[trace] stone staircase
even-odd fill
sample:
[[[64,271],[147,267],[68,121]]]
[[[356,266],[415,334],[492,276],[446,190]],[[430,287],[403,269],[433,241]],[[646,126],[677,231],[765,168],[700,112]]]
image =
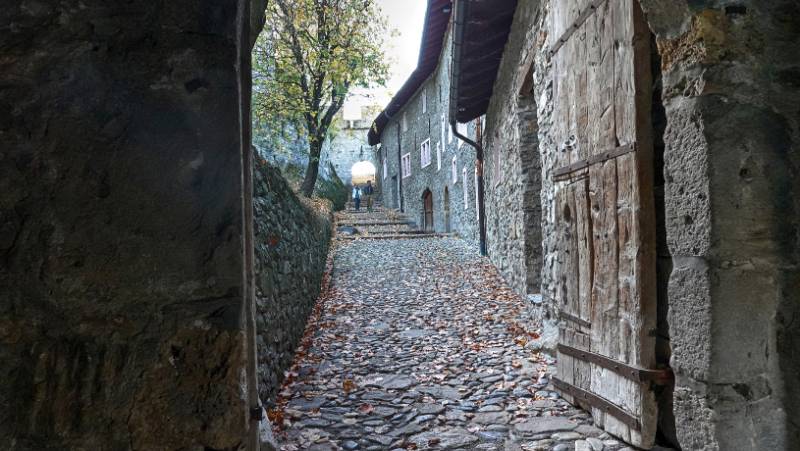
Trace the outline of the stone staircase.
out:
[[[451,236],[451,234],[444,234],[424,231],[416,228],[414,224],[406,215],[395,210],[385,208],[379,201],[373,203],[373,210],[369,213],[363,203],[360,210],[356,211],[352,202],[348,203],[345,210],[335,213],[336,225],[336,239],[343,240],[371,239],[375,240],[382,239],[412,239]]]

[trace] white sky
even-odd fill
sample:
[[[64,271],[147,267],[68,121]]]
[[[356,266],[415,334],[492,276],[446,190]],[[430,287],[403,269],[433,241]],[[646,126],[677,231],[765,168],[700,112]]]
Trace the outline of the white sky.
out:
[[[384,50],[390,65],[390,77],[385,88],[380,88],[362,92],[355,92],[351,99],[345,104],[344,109],[345,118],[354,119],[353,114],[358,114],[361,105],[379,104],[382,108],[402,86],[408,77],[416,68],[424,23],[427,0],[377,0],[383,12],[387,18],[390,29],[394,29],[398,32],[396,36],[387,38]]]

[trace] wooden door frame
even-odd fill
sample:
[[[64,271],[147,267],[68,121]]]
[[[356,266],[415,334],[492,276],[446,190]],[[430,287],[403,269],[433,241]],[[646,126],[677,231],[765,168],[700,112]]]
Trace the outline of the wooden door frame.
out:
[[[434,204],[433,193],[430,189],[426,189],[423,193],[422,197],[423,201],[423,230],[428,231],[432,231],[435,229],[434,222]],[[428,210],[428,206],[430,206],[430,210]]]
[[[451,217],[450,198],[449,187],[445,185],[444,190],[443,198],[444,218],[444,226],[446,234],[451,232]]]

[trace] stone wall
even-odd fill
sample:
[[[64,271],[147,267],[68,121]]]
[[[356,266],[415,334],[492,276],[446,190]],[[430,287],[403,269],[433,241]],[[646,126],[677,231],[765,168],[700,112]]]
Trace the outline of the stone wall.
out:
[[[248,429],[245,375],[243,216],[242,154],[247,134],[238,118],[250,101],[239,96],[247,91],[248,74],[237,71],[249,58],[246,39],[240,39],[244,1],[115,2],[87,0],[76,2],[10,2],[3,6],[0,40],[0,207],[0,388],[0,437],[3,449],[33,450],[58,449],[239,449]]]
[[[400,157],[405,154],[411,154],[411,175],[402,179],[402,207],[410,219],[420,225],[423,221],[423,194],[427,189],[432,193],[434,209],[434,227],[437,232],[455,232],[468,241],[477,244],[479,240],[476,199],[475,149],[450,134],[448,121],[449,97],[449,62],[451,58],[451,34],[447,32],[440,62],[443,62],[404,107],[386,126],[381,137],[381,146],[377,158],[378,181],[382,191],[384,206],[400,209],[399,182],[401,178]],[[423,168],[421,160],[421,144],[429,138],[431,145],[431,164]],[[473,122],[467,129],[467,136],[475,137],[475,126]],[[426,110],[423,114],[421,95],[427,96]],[[441,146],[441,166],[440,168],[436,145]],[[408,126],[407,130],[403,132],[402,123],[405,115]],[[457,178],[453,180],[452,171],[454,159]],[[450,200],[445,204],[445,189]],[[463,174],[465,169],[467,175],[465,186]],[[384,159],[387,170],[384,175],[383,168]],[[449,210],[449,228],[446,214]]]
[[[485,152],[485,183],[487,226],[487,244],[489,256],[509,285],[522,295],[540,292],[542,261],[541,202],[541,165],[539,152],[537,110],[531,83],[527,83],[528,91],[521,93],[523,84],[531,75],[526,66],[533,54],[533,43],[538,34],[533,25],[538,8],[537,2],[520,2],[515,17],[494,87],[494,92],[486,115]]]
[[[666,242],[674,267],[668,281],[669,325],[672,347],[672,367],[676,374],[675,411],[679,438],[684,449],[796,449],[800,440],[797,423],[800,395],[796,350],[800,340],[800,152],[800,91],[797,84],[800,68],[796,50],[800,44],[800,5],[793,0],[723,2],[717,1],[641,1],[656,37],[663,81],[662,101],[667,124],[664,136],[664,207]]]
[[[676,435],[683,449],[724,450],[795,449],[800,440],[796,421],[800,399],[796,350],[800,340],[800,291],[800,173],[798,98],[797,80],[800,69],[796,55],[800,34],[800,6],[794,1],[756,2],[641,0],[656,43],[658,94],[654,124],[664,123],[663,136],[656,136],[656,149],[663,148],[663,156],[657,154],[657,186],[663,186],[658,228],[663,241],[660,251],[660,311],[665,312],[666,352],[676,376],[674,407]],[[554,295],[554,226],[552,178],[555,145],[551,136],[552,79],[547,36],[549,1],[543,1],[534,21],[535,37],[534,91],[538,106],[539,147],[541,152],[544,253],[542,289],[547,299]]]
[[[327,143],[323,152],[322,161],[332,164],[336,172],[345,184],[351,184],[351,170],[353,165],[361,161],[368,161],[375,165],[377,171],[378,166],[374,160],[374,153],[367,140],[367,136],[369,129],[369,125],[364,126],[358,121],[358,127],[354,127],[346,126],[336,132],[335,136]]]
[[[319,294],[332,232],[332,214],[328,203],[298,197],[282,177],[278,169],[259,161],[256,166],[254,201],[255,212],[258,349],[259,373],[259,393],[263,403],[273,400],[285,371],[289,368],[304,331],[307,319]]]
[[[342,126],[333,132],[324,143],[320,159],[321,160],[319,177],[327,179],[334,178],[329,168],[333,167],[337,176],[348,186],[351,182],[351,169],[354,164],[361,161],[370,161],[378,168],[372,148],[368,143],[367,138],[370,124],[359,121],[346,121],[342,119],[336,119]],[[259,151],[263,155],[272,163],[284,169],[291,166],[305,169],[308,163],[308,144],[305,137],[299,135],[292,127],[288,126],[280,132],[266,130],[264,125],[254,119],[254,143]]]

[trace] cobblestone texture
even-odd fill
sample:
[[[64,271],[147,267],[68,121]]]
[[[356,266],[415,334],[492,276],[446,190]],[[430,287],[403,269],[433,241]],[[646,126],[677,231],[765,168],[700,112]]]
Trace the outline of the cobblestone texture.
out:
[[[451,238],[414,240],[352,241],[336,248],[331,290],[321,299],[321,311],[280,395],[280,407],[271,411],[271,418],[279,423],[283,450],[381,450],[406,449],[521,450],[616,450],[626,447],[593,426],[589,415],[563,401],[549,386],[548,370],[554,366],[551,358],[527,350],[525,346],[536,334],[523,300],[504,284],[493,266],[462,240]]]

